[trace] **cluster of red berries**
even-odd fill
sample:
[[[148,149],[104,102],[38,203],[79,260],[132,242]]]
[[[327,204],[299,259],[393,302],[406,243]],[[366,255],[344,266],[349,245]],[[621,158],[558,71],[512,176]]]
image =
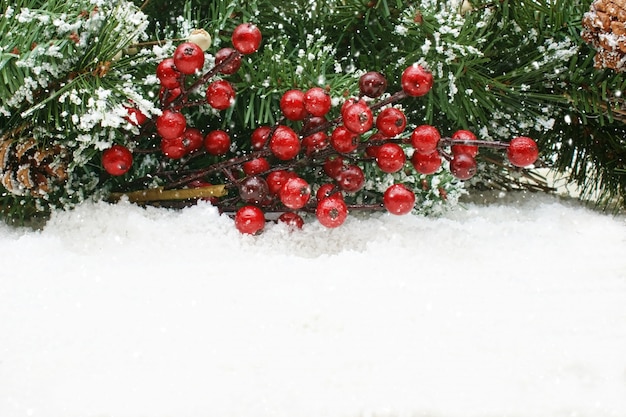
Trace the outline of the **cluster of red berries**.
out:
[[[362,165],[373,162],[381,172],[391,174],[404,170],[408,159],[416,172],[428,175],[438,171],[444,159],[449,161],[451,174],[465,181],[476,173],[476,157],[479,145],[506,148],[511,165],[521,167],[531,165],[538,157],[537,145],[531,138],[519,137],[507,143],[480,141],[468,130],[459,130],[449,138],[443,138],[435,126],[423,125],[406,134],[407,118],[397,101],[409,97],[421,97],[429,92],[433,84],[433,74],[422,66],[415,64],[406,68],[401,76],[401,91],[384,97],[388,80],[379,72],[367,72],[358,81],[359,94],[342,102],[336,118],[329,118],[333,105],[329,89],[316,86],[305,90],[293,88],[283,93],[278,104],[283,115],[275,126],[259,126],[252,133],[250,139],[251,152],[239,158],[226,158],[218,164],[225,181],[238,195],[227,199],[228,203],[214,202],[222,208],[235,213],[235,224],[240,233],[257,234],[266,226],[266,212],[281,212],[278,220],[300,228],[305,222],[299,213],[313,213],[322,225],[333,228],[344,224],[349,210],[358,208],[346,202],[346,197],[362,190],[367,179]],[[257,51],[261,41],[261,33],[255,25],[246,24],[238,26],[232,37],[233,49],[225,48],[216,53],[216,67],[195,80],[190,86],[185,86],[185,77],[200,74],[204,65],[204,52],[191,42],[179,45],[173,56],[160,63],[156,72],[161,84],[162,113],[155,121],[156,131],[161,140],[160,151],[168,158],[177,159],[194,152],[203,152],[215,156],[227,155],[232,145],[227,131],[213,130],[204,136],[199,129],[188,126],[181,109],[187,106],[188,91],[206,85],[206,100],[196,104],[207,104],[220,111],[232,106],[236,90],[225,80],[210,81],[215,73],[232,74],[240,68],[242,55]],[[400,215],[412,212],[416,202],[415,193],[403,183],[395,183],[385,191],[380,202],[368,208],[384,209],[393,214]],[[120,175],[128,171],[132,162],[131,152],[119,144],[104,152],[103,163],[106,171],[113,175]],[[187,186],[203,185],[202,174],[214,171],[206,169],[188,177]],[[145,122],[141,114],[129,111],[129,121],[139,124]],[[311,172],[315,172],[315,182],[310,184]]]

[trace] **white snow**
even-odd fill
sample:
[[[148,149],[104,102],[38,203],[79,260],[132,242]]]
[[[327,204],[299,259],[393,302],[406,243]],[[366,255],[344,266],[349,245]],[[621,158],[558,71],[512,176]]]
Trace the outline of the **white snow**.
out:
[[[57,214],[41,232],[0,225],[0,411],[1,417],[375,417],[575,417],[625,417],[626,409],[626,218],[594,212],[574,203],[540,195],[505,198],[488,205],[470,204],[438,218],[378,215],[365,220],[352,216],[343,227],[329,231],[313,222],[297,233],[272,225],[260,237],[240,236],[229,219],[206,204],[180,211],[143,209],[124,203],[116,205],[86,203],[71,212]]]

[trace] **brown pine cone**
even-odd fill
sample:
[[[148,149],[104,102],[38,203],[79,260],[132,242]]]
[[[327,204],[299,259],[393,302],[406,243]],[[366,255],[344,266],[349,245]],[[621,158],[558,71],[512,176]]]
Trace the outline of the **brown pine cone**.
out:
[[[584,40],[596,49],[596,54],[594,58],[596,68],[609,68],[621,72],[626,70],[626,0],[596,0],[591,4],[590,11],[584,14],[582,22],[584,28],[581,34]]]

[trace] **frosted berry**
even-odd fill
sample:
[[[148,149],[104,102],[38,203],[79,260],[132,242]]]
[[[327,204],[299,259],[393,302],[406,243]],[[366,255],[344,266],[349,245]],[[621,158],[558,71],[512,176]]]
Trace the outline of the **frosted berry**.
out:
[[[279,105],[282,112],[285,117],[290,120],[295,121],[303,120],[307,115],[307,111],[305,107],[304,100],[305,93],[300,90],[294,89],[285,92],[281,97]]]
[[[438,151],[433,151],[429,153],[424,153],[415,151],[411,158],[411,162],[416,171],[421,174],[428,175],[432,174],[438,171],[442,163],[442,159]]]
[[[339,194],[335,194],[324,198],[318,202],[316,209],[316,216],[319,222],[324,226],[328,228],[335,228],[340,226],[345,222],[348,213],[347,206],[343,198]]]
[[[410,96],[417,97],[422,96],[428,93],[432,87],[434,81],[432,73],[420,65],[414,64],[405,69],[401,77],[401,83],[403,91]]]
[[[331,98],[327,91],[320,87],[311,87],[304,95],[304,105],[307,112],[314,116],[320,117],[326,115],[330,111],[331,105]]]
[[[181,136],[184,132],[186,128],[186,118],[182,113],[177,111],[166,109],[162,113],[156,120],[156,126],[157,132],[162,138],[173,139]]]
[[[293,159],[300,152],[301,146],[298,135],[288,126],[280,125],[275,130],[269,141],[269,148],[274,155],[279,159],[283,161]]]
[[[385,77],[381,74],[377,72],[368,72],[359,77],[359,89],[362,95],[372,98],[376,98],[383,94],[387,87],[387,82]]]
[[[402,169],[406,160],[406,156],[401,146],[395,143],[385,143],[376,151],[376,162],[378,166],[383,172],[390,173],[395,173]]]
[[[300,215],[294,212],[283,212],[278,218],[278,222],[286,224],[289,228],[300,229],[304,226],[304,221]]]
[[[451,147],[451,151],[453,155],[464,153],[474,158],[478,153],[478,146],[474,145],[466,144],[453,144]],[[477,137],[470,131],[466,130],[458,130],[450,137],[454,140],[472,141],[476,141]]]
[[[388,137],[393,137],[398,135],[404,131],[407,121],[404,112],[394,107],[390,107],[381,111],[376,118],[376,126],[379,131]]]
[[[270,165],[266,158],[260,157],[245,162],[242,164],[242,168],[243,172],[247,175],[256,175],[264,173],[270,169]]]
[[[268,184],[270,195],[278,195],[280,191],[283,186],[289,179],[297,176],[296,172],[284,170],[277,170],[269,173],[266,178],[266,181]]]
[[[507,150],[507,156],[512,165],[519,167],[525,167],[533,164],[538,158],[539,153],[537,144],[532,138],[521,136],[512,139]]]
[[[231,48],[222,48],[216,53],[215,58],[215,66],[218,67],[219,65],[219,72],[226,75],[230,75],[237,72],[241,66],[241,56],[238,52]],[[228,59],[230,60],[225,64],[221,64]]]
[[[383,196],[383,204],[389,213],[396,215],[402,215],[410,213],[415,205],[416,197],[413,191],[409,189],[403,184],[394,184],[387,188]]]
[[[184,74],[190,75],[195,73],[203,68],[205,58],[204,53],[200,46],[191,42],[185,42],[178,45],[173,55],[174,64],[177,70]]]
[[[171,159],[179,159],[186,155],[187,151],[183,143],[183,136],[173,138],[162,138],[160,144],[160,149],[163,154],[167,157]]]
[[[156,72],[157,77],[161,85],[167,89],[172,89],[180,86],[181,73],[176,67],[175,63],[173,58],[166,58],[157,65]]]
[[[265,179],[259,176],[253,175],[245,178],[239,183],[239,194],[241,199],[245,202],[258,204],[266,200],[269,194],[269,188]]]
[[[459,153],[461,154],[454,155],[450,163],[450,171],[452,175],[461,180],[467,180],[471,178],[476,174],[477,168],[476,160],[470,155],[463,153]]]
[[[134,107],[127,106],[126,109],[128,115],[124,119],[135,126],[140,126],[144,124],[147,120],[147,116],[138,109]]]
[[[220,130],[213,130],[207,134],[204,140],[204,147],[209,154],[216,156],[223,155],[227,153],[230,148],[231,144],[231,139],[227,132]]]
[[[235,91],[230,83],[225,80],[218,80],[210,83],[206,91],[206,95],[207,103],[212,107],[218,110],[224,110],[230,107],[234,103],[236,95]]]
[[[354,192],[358,191],[364,187],[365,181],[365,176],[363,170],[359,166],[355,165],[347,165],[341,169],[335,178],[338,184],[341,189],[347,192]]]
[[[359,135],[353,132],[344,126],[340,125],[334,129],[331,135],[330,142],[331,146],[338,152],[343,153],[348,153],[352,152],[357,149],[359,142]]]
[[[256,25],[249,23],[245,23],[236,27],[232,35],[232,43],[235,49],[244,55],[256,52],[260,46],[262,39],[261,32]]]
[[[235,227],[243,234],[249,234],[254,235],[259,233],[265,228],[265,217],[263,211],[258,207],[251,205],[242,206],[236,213],[235,218]]]
[[[189,35],[187,39],[188,42],[191,42],[197,45],[204,51],[208,50],[211,45],[212,41],[210,34],[204,29],[200,28],[201,29],[193,29]]]
[[[295,176],[296,177],[289,178],[282,187],[278,194],[281,201],[285,206],[291,209],[300,209],[304,207],[310,199],[311,193],[311,188],[308,182],[301,177]]]
[[[441,138],[440,134],[437,128],[431,125],[421,125],[414,129],[411,135],[411,144],[416,151],[422,153],[429,153],[435,151]]]
[[[267,126],[259,126],[252,132],[251,137],[251,143],[252,149],[257,150],[263,149],[266,145],[268,141],[269,135],[271,128]]]
[[[121,176],[130,170],[133,160],[133,156],[129,149],[121,145],[116,144],[105,150],[102,155],[102,165],[106,172],[114,176]]]
[[[352,104],[343,107],[342,114],[343,122],[346,128],[355,133],[361,134],[366,132],[372,128],[374,120],[371,110],[363,100],[359,100]]]

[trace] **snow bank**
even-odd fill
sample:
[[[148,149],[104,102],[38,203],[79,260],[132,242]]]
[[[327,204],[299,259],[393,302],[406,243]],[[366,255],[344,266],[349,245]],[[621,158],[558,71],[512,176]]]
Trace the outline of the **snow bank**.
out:
[[[624,217],[613,217],[541,195],[484,206],[472,204],[439,218],[376,216],[366,219],[351,218],[339,229],[327,230],[313,222],[297,233],[275,224],[259,237],[240,236],[227,217],[220,217],[212,206],[202,205],[181,211],[143,209],[127,204],[85,204],[73,211],[56,215],[41,232],[0,226],[0,417],[89,417],[219,417],[516,416],[626,416],[626,223]]]

